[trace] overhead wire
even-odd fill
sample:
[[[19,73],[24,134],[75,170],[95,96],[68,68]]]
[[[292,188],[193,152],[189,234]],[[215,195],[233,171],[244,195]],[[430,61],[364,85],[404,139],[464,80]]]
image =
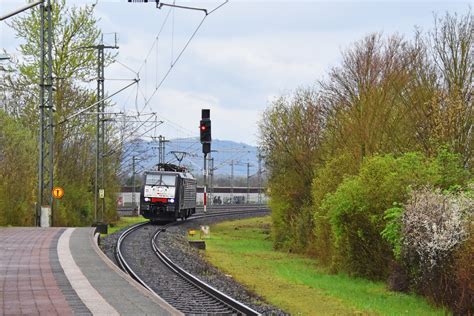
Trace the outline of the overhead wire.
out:
[[[139,72],[137,72],[129,66],[117,59],[114,59],[114,63],[115,62],[121,66],[135,74],[137,77],[138,78],[139,76]]]
[[[222,7],[230,1],[228,0],[225,1],[219,5],[217,6],[212,10],[207,13],[207,15],[210,15],[211,14]]]
[[[171,32],[171,52],[170,57],[171,55],[170,61],[170,65],[172,65],[174,49],[174,36],[175,18],[175,9],[176,8],[172,7],[172,15]],[[176,2],[176,1],[174,0],[173,3],[174,6]]]
[[[199,30],[208,16],[227,3],[229,1],[227,0],[210,11],[206,13],[201,20],[175,58],[174,57],[174,42],[175,20],[175,11],[173,7],[169,9],[153,42],[144,60],[137,71],[135,71],[130,67],[124,63],[116,59],[115,61],[120,65],[135,74],[139,78],[142,71],[143,67],[147,68],[148,60],[154,49],[156,49],[156,66],[155,87],[151,95],[147,98],[147,87],[146,82],[144,83],[145,95],[139,83],[137,84],[135,96],[135,108],[138,114],[142,113],[150,103],[169,75],[174,67],[179,61],[190,44],[196,36]],[[172,13],[171,55],[170,66],[159,82],[158,81],[159,76],[158,50],[158,46],[161,34],[170,17]],[[168,124],[173,125],[190,136],[194,136],[194,132],[160,115],[159,116],[169,123]],[[139,93],[143,99],[144,104],[140,111],[138,108],[139,106]],[[137,131],[143,124],[131,132],[127,137],[123,138],[122,143]],[[197,141],[186,148],[186,150],[200,143]],[[156,125],[151,129],[156,135]],[[147,69],[145,70],[145,82],[147,79]],[[174,0],[173,4],[174,6],[177,0]],[[142,137],[146,132],[141,135]]]
[[[111,149],[110,150],[109,152],[115,152],[125,141],[126,140],[132,136],[133,136],[133,133],[137,131],[139,129],[145,124],[149,121],[148,120],[153,116],[149,116],[151,117],[149,118],[136,128],[132,131],[131,131],[129,135],[123,138],[122,139],[122,140]],[[145,134],[144,132],[142,135]]]
[[[132,143],[132,145],[127,148],[122,154],[123,157],[121,158],[123,159],[131,155],[132,154],[142,154],[137,149],[138,146],[142,144],[140,143]],[[143,136],[143,133],[142,135],[138,135],[137,137]]]
[[[153,50],[154,47],[157,43],[166,23],[167,23],[169,17],[171,13],[171,8],[170,8],[159,30],[151,47],[146,56],[144,61],[147,60]],[[142,62],[137,72],[138,73],[140,73],[144,65],[144,62]]]
[[[205,14],[189,38],[186,43],[180,51],[176,58],[171,62],[170,66],[155,89],[151,95],[146,101],[142,110],[143,110],[148,106],[152,99],[163,84],[171,72],[173,68],[180,59],[187,48],[195,37],[201,27],[208,16],[220,8],[228,2],[228,0],[219,5],[209,12],[207,10]],[[159,32],[160,34],[163,29],[165,24],[169,17],[172,12],[170,8],[166,17]],[[147,60],[149,55],[155,44],[157,40],[155,40],[145,60]],[[140,72],[143,65],[142,65],[138,72]],[[172,29],[174,34],[174,26]],[[175,5],[175,0],[172,4]],[[174,19],[174,13],[173,15],[173,21]],[[173,34],[172,37],[173,40]]]
[[[129,155],[125,157],[124,156],[123,160],[120,165],[121,165],[121,167],[131,161],[132,160],[128,157],[132,157],[135,155]],[[152,148],[149,148],[149,149],[141,153],[140,152],[141,158],[142,159],[148,160],[147,159],[149,158],[144,156],[144,155],[152,150]]]
[[[200,22],[184,46],[180,51],[178,55],[174,61],[173,61],[165,74],[162,78],[158,85],[155,88],[155,89],[144,105],[143,110],[146,108],[159,89],[160,89],[164,82],[168,77],[172,70],[174,66],[180,59],[186,49],[194,38],[206,19],[207,15],[205,15]]]

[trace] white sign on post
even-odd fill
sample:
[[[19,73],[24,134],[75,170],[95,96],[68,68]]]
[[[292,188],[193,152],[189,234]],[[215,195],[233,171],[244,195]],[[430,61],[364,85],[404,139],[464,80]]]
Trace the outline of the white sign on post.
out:
[[[103,189],[99,189],[99,198],[103,199],[104,197],[105,199],[105,190]]]

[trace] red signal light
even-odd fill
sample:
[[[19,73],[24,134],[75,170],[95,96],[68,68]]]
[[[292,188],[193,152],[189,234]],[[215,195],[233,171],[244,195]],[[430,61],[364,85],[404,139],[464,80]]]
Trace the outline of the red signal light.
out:
[[[212,138],[211,135],[211,129],[210,110],[208,109],[202,109],[202,112],[200,124],[199,129],[200,127],[200,141],[202,145],[202,151],[205,155],[209,153],[210,151]]]
[[[201,143],[210,142],[211,142],[211,121],[208,119],[204,119],[200,121],[200,127],[199,125],[200,131],[200,139]]]

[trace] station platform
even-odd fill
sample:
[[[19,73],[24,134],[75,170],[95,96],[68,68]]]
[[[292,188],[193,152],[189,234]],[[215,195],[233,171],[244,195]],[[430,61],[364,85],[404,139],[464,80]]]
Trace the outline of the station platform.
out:
[[[111,262],[99,248],[97,244],[97,236],[92,228],[0,228],[0,315],[172,315],[183,315],[160,298],[150,293]]]

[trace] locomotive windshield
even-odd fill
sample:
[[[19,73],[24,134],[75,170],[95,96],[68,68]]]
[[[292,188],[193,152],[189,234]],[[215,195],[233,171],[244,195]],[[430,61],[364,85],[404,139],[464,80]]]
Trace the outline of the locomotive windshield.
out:
[[[175,175],[157,174],[147,174],[145,183],[146,185],[159,186],[175,186],[176,177]]]

